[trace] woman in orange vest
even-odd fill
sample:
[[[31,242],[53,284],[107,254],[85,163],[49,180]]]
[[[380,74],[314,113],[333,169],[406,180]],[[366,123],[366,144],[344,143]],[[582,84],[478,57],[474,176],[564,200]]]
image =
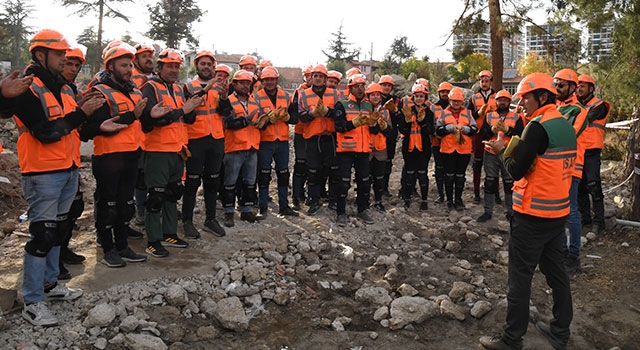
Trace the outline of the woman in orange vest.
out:
[[[374,208],[380,211],[385,211],[385,206],[381,203],[385,188],[385,171],[388,158],[387,143],[387,138],[397,134],[397,131],[393,131],[392,123],[390,113],[382,104],[382,88],[380,84],[376,83],[371,83],[366,90],[367,97],[372,105],[374,111],[378,113],[379,117],[377,118],[380,132],[372,136],[372,151],[370,157],[370,173],[373,180],[374,200]]]
[[[450,105],[445,110],[444,114],[438,119],[436,127],[436,133],[442,137],[441,142],[440,149],[443,159],[445,174],[445,190],[447,197],[447,206],[448,210],[455,209],[459,211],[465,208],[462,198],[462,194],[464,187],[466,169],[469,163],[472,151],[472,146],[471,137],[477,133],[477,126],[474,118],[470,111],[462,106],[464,99],[464,93],[461,88],[455,87],[450,91],[449,96]],[[454,195],[454,184],[455,186],[455,198]]]
[[[421,84],[415,84],[412,88],[412,94],[411,103],[404,104],[401,109],[404,117],[399,120],[398,130],[404,136],[402,146],[402,151],[406,173],[405,182],[403,187],[405,191],[404,196],[404,207],[408,209],[410,206],[410,199],[417,177],[421,191],[421,199],[420,210],[428,210],[428,204],[427,200],[429,185],[427,174],[428,165],[431,154],[431,137],[434,132],[434,114],[427,102],[428,92],[427,88]]]

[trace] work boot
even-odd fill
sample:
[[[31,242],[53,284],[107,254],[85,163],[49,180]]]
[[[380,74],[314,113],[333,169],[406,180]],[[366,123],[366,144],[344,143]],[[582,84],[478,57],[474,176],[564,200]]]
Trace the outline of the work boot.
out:
[[[223,225],[227,227],[233,227],[234,225],[234,214],[232,213],[225,213],[224,216],[223,221]]]
[[[299,213],[290,207],[288,206],[280,209],[278,214],[282,216],[299,216]]]
[[[369,216],[368,211],[369,210],[365,210],[359,213],[358,213],[357,217],[362,220],[365,224],[373,224],[374,222],[374,220]]]
[[[549,325],[539,320],[535,325],[537,330],[545,337],[555,350],[562,350],[566,349],[566,346],[568,341],[564,340],[564,341],[558,337],[553,334],[550,329]]]
[[[201,237],[200,233],[195,227],[191,220],[187,221],[183,221],[183,229],[185,237],[197,239]]]
[[[225,230],[221,227],[217,220],[215,218],[213,219],[208,219],[204,222],[204,226],[205,230],[213,234],[218,237],[222,237],[226,235],[226,234]]]
[[[257,220],[257,216],[253,211],[250,211],[246,212],[242,212],[240,217],[242,221],[246,221],[252,223],[256,221]]]
[[[479,223],[486,222],[486,221],[491,220],[492,216],[491,214],[484,212],[476,221]]]
[[[511,346],[505,343],[500,334],[494,336],[485,336],[481,337],[479,341],[484,348],[490,350],[518,350],[522,349],[522,346]]]

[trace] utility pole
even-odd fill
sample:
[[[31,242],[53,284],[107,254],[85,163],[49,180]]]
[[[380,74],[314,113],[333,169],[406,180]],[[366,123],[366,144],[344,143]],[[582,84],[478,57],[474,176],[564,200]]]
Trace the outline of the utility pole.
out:
[[[371,42],[370,53],[369,67],[370,73],[369,81],[372,81],[374,76],[373,67],[373,42]]]

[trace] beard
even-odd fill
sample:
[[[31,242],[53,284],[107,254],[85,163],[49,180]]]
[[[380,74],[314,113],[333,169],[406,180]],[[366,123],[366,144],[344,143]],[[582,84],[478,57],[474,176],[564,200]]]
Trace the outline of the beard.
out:
[[[499,105],[496,110],[498,114],[504,114],[509,112],[509,106]]]

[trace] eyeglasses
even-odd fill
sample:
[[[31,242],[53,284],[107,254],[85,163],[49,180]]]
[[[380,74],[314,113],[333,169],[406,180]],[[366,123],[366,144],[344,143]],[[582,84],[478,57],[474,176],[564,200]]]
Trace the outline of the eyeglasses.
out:
[[[558,82],[553,82],[553,86],[557,88],[563,89],[563,88],[568,85],[566,83]]]

